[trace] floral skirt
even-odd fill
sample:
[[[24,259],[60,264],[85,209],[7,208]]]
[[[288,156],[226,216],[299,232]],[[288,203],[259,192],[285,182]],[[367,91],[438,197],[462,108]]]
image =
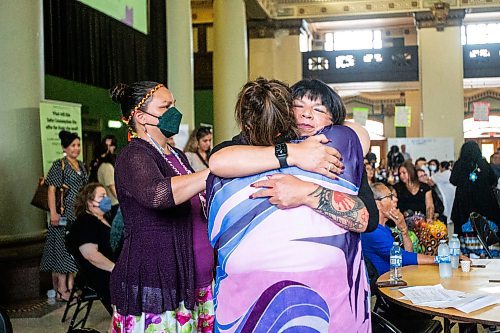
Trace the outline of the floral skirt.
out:
[[[175,311],[167,311],[160,314],[144,313],[139,316],[127,315],[125,316],[120,314],[114,309],[112,324],[112,333],[141,333],[145,332],[150,333],[160,332],[165,333],[191,333],[195,332],[212,333],[214,322],[214,312],[212,286],[196,289],[195,309],[191,311],[185,308],[183,301]]]

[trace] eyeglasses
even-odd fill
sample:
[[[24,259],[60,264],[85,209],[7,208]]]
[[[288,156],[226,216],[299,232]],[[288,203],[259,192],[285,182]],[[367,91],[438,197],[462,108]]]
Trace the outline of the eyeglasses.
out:
[[[394,193],[391,193],[387,195],[379,198],[374,199],[380,201],[386,198],[390,198],[391,201],[393,199],[395,195]]]

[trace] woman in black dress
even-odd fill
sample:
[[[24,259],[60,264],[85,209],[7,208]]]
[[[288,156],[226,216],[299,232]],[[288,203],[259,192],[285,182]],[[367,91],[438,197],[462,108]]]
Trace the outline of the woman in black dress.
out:
[[[106,191],[104,187],[98,183],[90,183],[78,195],[75,205],[75,212],[78,216],[68,236],[68,243],[77,262],[80,267],[79,274],[83,275],[87,285],[94,289],[109,312],[112,313],[109,285],[110,274],[114,267],[114,263],[113,252],[110,245],[110,223],[105,219],[105,214],[109,212],[111,208],[111,199],[106,195]]]
[[[428,221],[432,221],[434,217],[435,206],[434,208],[431,188],[426,184],[422,183],[418,180],[416,168],[410,160],[406,160],[399,168],[399,176],[400,182],[394,185],[398,195],[398,207],[403,213],[407,212],[414,213],[419,212],[425,214]]]
[[[497,180],[491,167],[487,161],[483,158],[479,147],[476,142],[470,141],[463,144],[461,149],[459,158],[454,165],[452,171],[450,178],[450,182],[457,187],[454,200],[451,217],[455,227],[455,233],[462,235],[462,225],[467,222],[471,212],[475,212],[498,224],[500,217],[500,209],[496,201],[493,193],[493,189],[497,184]]]

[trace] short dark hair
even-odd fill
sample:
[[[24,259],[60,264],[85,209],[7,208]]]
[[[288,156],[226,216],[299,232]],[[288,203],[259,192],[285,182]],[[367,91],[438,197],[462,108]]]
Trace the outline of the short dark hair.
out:
[[[432,159],[428,161],[428,164],[433,163],[437,165],[438,167],[439,165],[439,161],[436,159]]]
[[[110,146],[115,146],[116,148],[117,144],[117,140],[115,135],[106,135],[102,141],[104,143],[106,143],[107,140],[111,140],[111,142]]]
[[[448,161],[444,161],[440,162],[440,167],[446,170],[448,170],[450,167],[450,162]]]
[[[423,161],[427,162],[427,161],[425,157],[419,157],[415,162],[415,166],[418,162]]]
[[[319,99],[322,105],[326,107],[332,117],[332,123],[336,125],[343,124],[346,117],[346,108],[341,98],[332,88],[322,81],[315,79],[303,79],[292,85],[291,90],[293,99],[301,99],[306,97],[313,101]]]

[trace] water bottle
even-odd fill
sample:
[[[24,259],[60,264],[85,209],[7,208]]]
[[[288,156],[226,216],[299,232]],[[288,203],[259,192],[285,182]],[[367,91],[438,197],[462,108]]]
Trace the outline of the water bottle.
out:
[[[390,280],[393,281],[397,281],[402,279],[402,251],[398,244],[398,242],[393,242],[393,245],[390,252]]]
[[[445,240],[441,240],[438,249],[438,254],[439,270],[440,278],[449,278],[452,276],[452,272],[450,256],[450,249],[448,245]]]
[[[457,234],[453,234],[452,238],[449,243],[450,251],[451,266],[453,269],[457,269],[459,264],[460,248],[460,243],[458,239],[458,235]]]
[[[56,304],[56,298],[55,300],[56,295],[56,291],[53,289],[51,289],[47,291],[47,303],[51,305],[52,305]]]

